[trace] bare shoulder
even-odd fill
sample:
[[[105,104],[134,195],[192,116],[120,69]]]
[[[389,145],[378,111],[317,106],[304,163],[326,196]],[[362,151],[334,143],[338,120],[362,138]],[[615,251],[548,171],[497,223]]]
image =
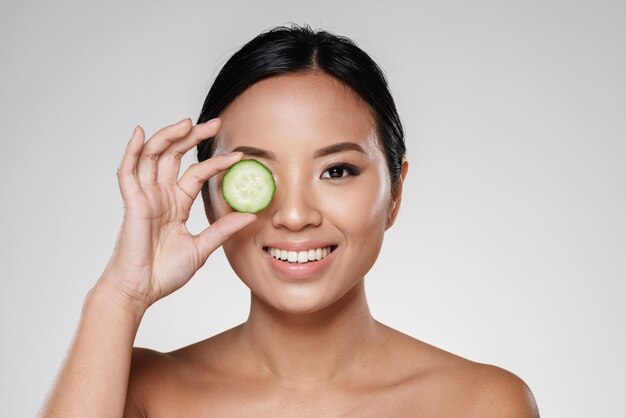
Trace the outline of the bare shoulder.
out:
[[[185,397],[191,393],[190,387],[203,386],[205,382],[193,382],[196,373],[202,370],[201,364],[195,359],[191,359],[185,356],[185,348],[165,353],[146,348],[134,347],[132,353],[126,403],[124,417],[129,418],[153,416],[168,416],[170,406],[175,411],[180,409]]]
[[[394,346],[394,352],[400,354],[397,358],[398,364],[403,363],[410,372],[410,378],[406,380],[405,392],[410,399],[407,404],[408,408],[421,411],[428,410],[433,416],[494,417],[529,418],[540,417],[531,391],[524,381],[513,373],[496,366],[474,362],[418,340],[394,330],[390,329]]]
[[[163,377],[167,374],[166,370],[168,362],[167,355],[157,351],[145,348],[138,347],[134,347],[132,353],[131,364],[124,417],[128,418],[135,417],[146,417],[145,408],[146,400],[158,392],[163,384]]]
[[[228,331],[197,343],[166,353],[146,348],[134,347],[132,354],[125,412],[124,417],[169,416],[178,414],[198,399],[206,399],[206,392],[199,393],[199,389],[211,391],[219,387],[219,383],[223,380],[213,365],[220,362],[215,360],[215,352],[224,351],[218,349],[230,335]]]
[[[531,390],[523,380],[511,372],[495,366],[470,362],[472,364],[467,366],[467,376],[465,384],[467,388],[464,405],[458,405],[464,409],[467,416],[475,417],[539,417],[539,413]]]

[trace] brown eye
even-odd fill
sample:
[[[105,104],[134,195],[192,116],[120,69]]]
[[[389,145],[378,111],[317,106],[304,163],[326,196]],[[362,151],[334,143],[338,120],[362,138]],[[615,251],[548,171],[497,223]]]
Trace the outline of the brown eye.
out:
[[[324,172],[321,178],[334,179],[340,179],[346,177],[346,173],[351,176],[355,176],[359,174],[359,170],[355,167],[350,165],[345,164],[336,165],[328,168]],[[324,174],[328,173],[328,175]]]

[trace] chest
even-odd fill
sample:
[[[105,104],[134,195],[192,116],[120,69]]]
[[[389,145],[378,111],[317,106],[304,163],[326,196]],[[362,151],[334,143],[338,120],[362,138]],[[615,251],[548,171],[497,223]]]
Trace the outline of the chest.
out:
[[[169,390],[165,393],[152,394],[145,405],[146,416],[152,418],[169,417],[359,417],[383,417],[387,416],[402,417],[437,416],[432,409],[428,407],[428,401],[406,387],[399,387],[364,390],[356,390],[352,388],[293,388],[259,384],[243,384],[239,382],[224,382],[220,385],[212,385],[205,387],[183,385]],[[416,405],[420,405],[421,413],[416,410]]]

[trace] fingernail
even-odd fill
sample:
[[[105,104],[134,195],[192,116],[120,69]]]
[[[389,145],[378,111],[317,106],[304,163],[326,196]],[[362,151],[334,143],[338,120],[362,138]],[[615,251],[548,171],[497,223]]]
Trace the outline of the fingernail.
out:
[[[187,117],[188,118],[185,118],[175,124],[181,124],[186,121],[191,119]]]

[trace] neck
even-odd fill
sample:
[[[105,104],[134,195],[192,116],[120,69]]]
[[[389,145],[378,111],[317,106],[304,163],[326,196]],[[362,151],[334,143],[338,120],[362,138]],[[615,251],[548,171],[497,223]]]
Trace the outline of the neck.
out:
[[[248,320],[241,328],[240,339],[242,346],[249,348],[248,358],[255,362],[262,373],[294,382],[314,382],[327,381],[340,378],[346,375],[351,367],[358,363],[379,338],[377,324],[370,314],[365,294],[364,284],[362,280],[338,301],[323,309],[310,314],[291,314],[279,311],[252,295],[250,314]]]

